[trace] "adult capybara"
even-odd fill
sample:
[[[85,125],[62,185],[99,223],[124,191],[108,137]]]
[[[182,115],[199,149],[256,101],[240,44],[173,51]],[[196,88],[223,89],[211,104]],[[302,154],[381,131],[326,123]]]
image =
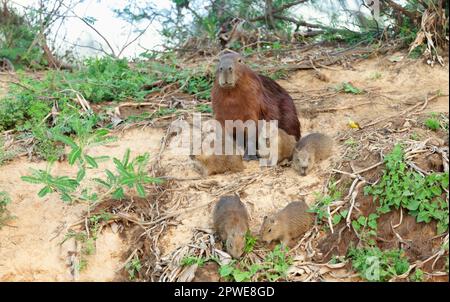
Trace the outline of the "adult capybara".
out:
[[[211,93],[213,110],[216,119],[224,126],[226,120],[240,120],[244,122],[251,120],[257,122],[259,120],[278,120],[278,127],[299,140],[301,135],[299,122],[296,109],[292,99],[284,88],[268,77],[258,74],[252,70],[243,62],[243,58],[238,53],[226,53],[220,57],[216,73],[216,77]]]

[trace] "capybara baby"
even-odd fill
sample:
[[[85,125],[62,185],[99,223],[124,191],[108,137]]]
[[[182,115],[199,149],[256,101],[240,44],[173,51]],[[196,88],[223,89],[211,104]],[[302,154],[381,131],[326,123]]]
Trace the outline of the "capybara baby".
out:
[[[299,237],[309,230],[313,224],[314,220],[314,214],[306,211],[309,209],[307,205],[304,201],[296,201],[290,203],[283,209],[276,213],[269,216],[265,216],[263,222],[260,233],[262,240],[268,243],[278,240],[286,246],[291,246],[292,240]]]
[[[278,120],[278,127],[284,130],[290,135],[293,135],[297,140],[301,137],[300,128],[300,123],[297,116],[296,108],[292,99],[285,89],[268,77],[256,73],[247,66],[243,61],[243,57],[236,53],[226,53],[221,56],[217,69],[215,81],[211,92],[212,104],[215,118],[224,126],[226,120],[235,121],[253,121],[257,124],[258,120]],[[245,129],[235,129],[240,130],[245,131]]]
[[[190,157],[193,161],[194,167],[200,174],[204,176],[208,176],[218,174],[222,174],[228,172],[232,173],[239,172],[243,171],[245,167],[243,163],[242,156],[238,155],[205,155],[190,155]]]
[[[334,143],[332,139],[328,136],[320,133],[312,133],[300,139],[300,140],[297,144],[293,155],[292,166],[300,175],[305,176],[311,169],[315,164],[331,156]]]
[[[288,134],[282,129],[277,129],[278,133],[277,138],[273,138],[267,139],[267,148],[270,149],[270,143],[272,139],[278,139],[277,144],[278,144],[276,153],[277,159],[277,163],[281,163],[285,160],[291,160],[293,155],[294,150],[297,142],[294,136]],[[273,159],[275,156],[273,149],[272,151],[266,150],[267,154],[262,155],[260,151],[258,154],[261,158],[269,158],[270,162],[273,163]]]
[[[245,205],[243,204],[238,196],[222,196],[217,203],[215,207],[213,216],[214,224],[214,228],[221,240],[225,242],[226,251],[233,257],[237,259],[240,258],[244,251],[245,245],[245,238],[246,234],[249,229],[249,220],[247,211]]]

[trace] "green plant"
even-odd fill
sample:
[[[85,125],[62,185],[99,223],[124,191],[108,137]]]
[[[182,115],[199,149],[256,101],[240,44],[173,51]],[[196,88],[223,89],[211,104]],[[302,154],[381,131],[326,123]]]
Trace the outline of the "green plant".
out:
[[[413,274],[413,275],[410,276],[410,280],[414,282],[423,282],[425,277],[425,276],[424,272],[420,269],[418,268],[416,268]]]
[[[439,120],[433,117],[431,118],[426,119],[424,123],[426,127],[434,131],[438,130],[440,128],[440,124]]]
[[[375,213],[371,213],[368,217],[362,216],[364,215],[359,216],[356,220],[352,220],[352,226],[356,233],[357,232],[360,239],[370,245],[375,245],[375,240],[377,233],[377,220],[379,217],[379,215]]]
[[[249,253],[253,251],[253,249],[257,242],[257,238],[254,236],[252,236],[250,232],[247,232],[245,236],[245,244],[244,251],[245,253]]]
[[[401,145],[396,145],[391,153],[387,154],[384,160],[386,168],[380,181],[375,186],[365,186],[364,193],[374,196],[374,201],[379,203],[377,210],[378,214],[388,213],[392,207],[397,209],[402,208],[407,209],[410,215],[416,217],[417,222],[423,222],[428,223],[434,218],[437,222],[437,231],[439,234],[448,230],[449,214],[448,203],[440,197],[448,187],[449,183],[449,173],[433,173],[423,176],[416,172],[408,169],[404,159],[404,153]]]
[[[37,23],[32,20],[36,20],[34,11],[27,10],[22,12],[17,11],[15,8],[11,7],[5,3],[3,7],[0,10],[0,14],[2,17],[0,20],[0,44],[0,58],[6,58],[13,62],[16,68],[26,66],[37,68],[48,64],[39,43],[34,43],[40,29]]]
[[[360,94],[364,93],[364,90],[358,88],[352,85],[351,83],[347,82],[343,82],[341,85],[337,86],[336,90],[340,92],[343,92],[353,94]]]
[[[7,205],[11,203],[11,199],[8,193],[4,191],[0,191],[0,230],[4,222],[5,222],[11,218],[7,209]]]
[[[208,258],[197,256],[199,257],[193,256],[185,256],[181,261],[181,265],[186,266],[190,266],[195,264],[199,266],[200,267],[210,260],[210,258]]]
[[[276,281],[285,277],[289,267],[292,263],[292,259],[287,254],[287,248],[279,244],[269,253],[266,256],[262,262],[254,263],[243,261],[239,261],[234,260],[227,264],[220,266],[219,273],[221,277],[227,280],[239,282],[249,281],[255,278],[272,281]]]
[[[81,246],[78,265],[74,268],[80,272],[87,268],[88,260],[87,262],[86,256],[94,254],[95,250],[95,239],[88,236],[87,231],[81,231],[77,232],[70,229],[65,236],[62,242],[60,243],[61,245],[68,240],[73,238]]]
[[[93,129],[97,121],[96,118],[81,119],[76,117],[71,117],[68,123],[75,133],[76,135],[76,141],[70,137],[59,133],[54,133],[54,139],[67,145],[72,149],[68,155],[68,161],[70,165],[78,164],[80,169],[77,179],[80,182],[84,177],[86,168],[98,168],[98,160],[103,160],[108,158],[107,156],[93,157],[87,154],[87,150],[91,147],[102,145],[115,141],[115,137],[108,136],[110,130],[104,129]]]
[[[318,222],[322,222],[323,219],[328,219],[328,207],[331,203],[340,199],[342,194],[337,188],[335,182],[330,182],[328,190],[328,194],[322,195],[316,192],[316,201],[313,207],[309,211],[317,214]],[[332,219],[333,223],[336,224],[340,222],[341,218],[345,216],[348,212],[342,211],[336,213]]]
[[[117,199],[123,199],[125,196],[125,187],[132,188],[134,187],[137,193],[141,197],[145,197],[146,195],[144,187],[145,184],[159,184],[163,182],[161,178],[149,177],[147,169],[147,165],[149,161],[149,154],[147,153],[138,156],[131,160],[130,159],[130,150],[127,149],[121,161],[115,157],[113,160],[117,173],[115,175],[111,170],[105,169],[106,179],[94,178],[95,181],[103,186],[107,189],[107,193],[103,194],[111,194],[112,198]]]
[[[142,265],[139,258],[136,256],[130,260],[126,265],[125,268],[129,275],[129,279],[134,281],[142,268]]]
[[[361,277],[369,281],[387,281],[396,276],[403,274],[408,271],[410,265],[402,250],[388,250],[382,251],[377,247],[352,248],[349,249],[347,256],[351,261],[353,269],[357,271]]]
[[[46,170],[38,170],[32,169],[32,176],[23,176],[20,178],[24,181],[35,184],[41,184],[45,186],[38,192],[38,196],[42,198],[43,197],[50,193],[57,192],[60,194],[61,199],[65,202],[71,202],[73,198],[71,194],[75,191],[79,184],[78,180],[67,176],[52,176],[50,173],[51,168],[51,164],[48,164]]]
[[[410,137],[412,140],[416,140],[417,141],[421,140],[421,135],[416,132],[412,132],[410,135]]]
[[[426,48],[426,46],[425,45],[421,45],[416,47],[408,54],[408,58],[409,57],[413,59],[417,59],[421,57]]]
[[[80,271],[86,268],[88,263],[87,256],[95,254],[96,248],[96,241],[98,237],[98,232],[100,228],[100,224],[103,222],[108,222],[111,218],[111,213],[101,212],[103,213],[93,215],[88,217],[86,226],[88,230],[80,231],[76,232],[76,231],[71,230],[66,234],[64,240],[60,243],[62,244],[67,240],[72,238],[80,244],[81,248],[81,252],[79,256],[79,266],[76,268]]]
[[[370,81],[371,80],[377,80],[381,78],[382,78],[382,74],[379,72],[375,72],[373,73],[369,76]]]
[[[3,137],[0,137],[0,166],[4,164],[6,162],[10,160],[14,157],[14,152],[10,151],[5,148],[5,145]]]
[[[203,113],[213,113],[213,111],[210,105],[206,104],[200,104],[196,106],[196,111]]]

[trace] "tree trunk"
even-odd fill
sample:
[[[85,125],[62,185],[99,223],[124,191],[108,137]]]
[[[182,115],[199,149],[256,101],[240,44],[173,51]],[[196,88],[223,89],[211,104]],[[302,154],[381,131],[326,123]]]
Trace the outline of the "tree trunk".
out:
[[[266,0],[265,3],[265,10],[266,22],[268,26],[268,28],[272,30],[275,29],[275,24],[273,14],[273,5],[272,0]]]

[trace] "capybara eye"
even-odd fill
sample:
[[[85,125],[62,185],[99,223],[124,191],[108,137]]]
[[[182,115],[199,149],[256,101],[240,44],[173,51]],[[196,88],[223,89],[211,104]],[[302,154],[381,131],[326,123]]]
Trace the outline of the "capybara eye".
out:
[[[232,71],[232,67],[230,65],[229,70],[230,71]]]
[[[271,230],[271,229],[269,229],[268,231],[270,234]]]

